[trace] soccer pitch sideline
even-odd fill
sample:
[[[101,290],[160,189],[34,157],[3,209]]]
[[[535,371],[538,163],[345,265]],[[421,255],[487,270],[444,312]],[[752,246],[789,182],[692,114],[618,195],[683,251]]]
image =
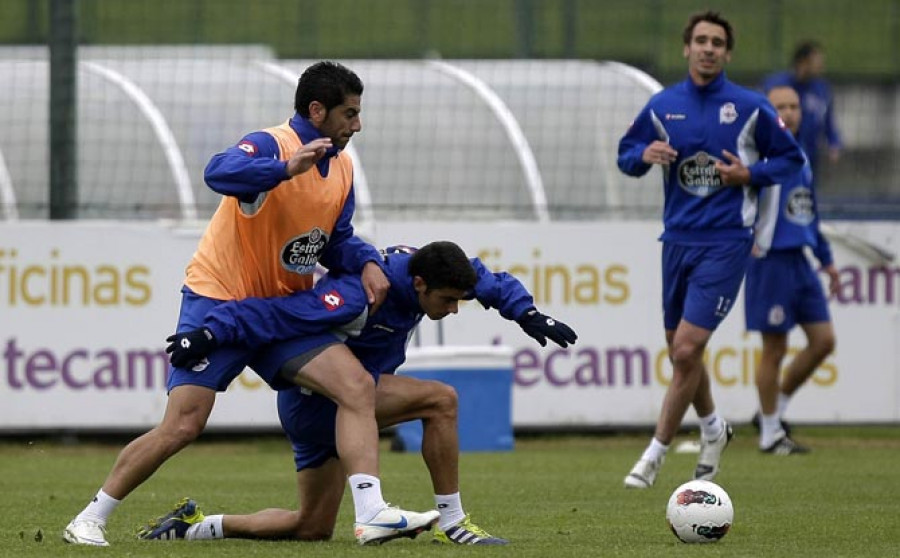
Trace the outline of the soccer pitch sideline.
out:
[[[671,491],[690,476],[697,456],[671,452],[654,488],[644,491],[625,490],[621,481],[646,444],[647,435],[519,438],[514,452],[462,454],[462,502],[477,523],[493,534],[511,539],[510,547],[444,547],[432,544],[427,533],[414,540],[397,540],[380,547],[357,547],[352,536],[352,506],[346,494],[334,540],[326,543],[266,542],[242,540],[208,541],[139,541],[132,536],[139,524],[166,511],[183,495],[195,498],[205,513],[245,513],[268,507],[296,507],[295,479],[289,445],[276,438],[242,442],[201,442],[184,450],[120,506],[109,525],[110,549],[75,547],[61,542],[61,531],[100,486],[119,449],[118,445],[61,445],[45,441],[0,441],[0,511],[0,557],[54,556],[143,556],[290,557],[462,555],[534,557],[717,556],[775,557],[897,556],[900,550],[900,427],[797,427],[797,439],[814,449],[810,455],[775,457],[758,453],[755,433],[748,427],[737,428],[735,440],[726,452],[718,482],[730,493],[735,509],[734,528],[721,542],[702,546],[679,543],[665,524],[665,507]],[[420,455],[389,453],[385,444],[381,459],[385,496],[411,510],[433,507],[430,483]],[[693,437],[680,435],[676,443]]]

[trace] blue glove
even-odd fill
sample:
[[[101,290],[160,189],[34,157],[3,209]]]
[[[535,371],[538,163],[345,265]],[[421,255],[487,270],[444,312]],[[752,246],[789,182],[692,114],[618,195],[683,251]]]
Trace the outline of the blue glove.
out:
[[[546,346],[548,338],[565,349],[569,344],[574,344],[577,339],[577,334],[566,324],[551,317],[541,313],[537,309],[533,308],[524,313],[517,321],[526,334],[533,338],[542,346]]]
[[[166,349],[166,353],[171,353],[170,362],[174,367],[191,369],[205,359],[217,346],[217,342],[212,332],[207,328],[200,328],[191,331],[179,333],[170,336],[165,340],[170,343]]]

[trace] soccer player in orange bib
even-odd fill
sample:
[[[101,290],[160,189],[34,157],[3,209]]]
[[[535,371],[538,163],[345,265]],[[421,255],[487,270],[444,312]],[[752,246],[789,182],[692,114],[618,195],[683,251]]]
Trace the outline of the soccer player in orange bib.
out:
[[[342,150],[354,134],[362,130],[360,115],[363,84],[354,72],[335,62],[320,62],[308,67],[299,80],[295,96],[295,115],[285,123],[246,135],[238,144],[212,157],[205,171],[206,184],[224,196],[188,266],[177,332],[196,330],[209,310],[225,301],[256,297],[273,297],[311,288],[317,262],[329,269],[361,274],[372,313],[384,299],[389,286],[377,251],[354,235],[351,220],[354,210],[352,162]],[[356,511],[355,533],[360,542],[376,543],[402,536],[412,537],[433,526],[440,514],[434,509],[422,514],[388,506],[382,496],[378,466],[378,432],[375,414],[375,386],[373,378],[341,342],[323,347],[302,336],[260,347],[221,347],[192,369],[173,367],[169,374],[167,407],[161,424],[125,446],[97,495],[67,526],[62,536],[66,542],[106,547],[106,521],[120,502],[158,469],[170,457],[192,442],[203,430],[217,397],[248,365],[274,389],[284,389],[298,385],[329,397],[337,404],[336,431],[337,450],[349,481]]]

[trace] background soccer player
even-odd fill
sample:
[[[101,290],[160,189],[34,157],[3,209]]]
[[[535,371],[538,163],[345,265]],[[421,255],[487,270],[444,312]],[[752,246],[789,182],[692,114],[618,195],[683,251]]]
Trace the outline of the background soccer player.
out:
[[[801,171],[781,184],[765,190],[761,198],[761,207],[771,206],[772,212],[762,211],[757,233],[755,256],[748,269],[745,286],[745,313],[747,330],[760,331],[762,339],[762,355],[755,375],[761,410],[752,421],[760,427],[759,447],[763,452],[779,455],[803,454],[809,450],[793,441],[782,418],[792,396],[809,378],[834,349],[835,335],[821,282],[806,256],[804,249],[809,246],[828,276],[831,294],[836,293],[839,287],[839,277],[828,241],[819,230],[815,189],[810,165],[806,164]],[[769,91],[768,98],[787,127],[796,135],[802,118],[799,96],[790,86],[776,86]],[[789,331],[798,324],[807,338],[807,344],[791,361],[782,380],[778,380],[782,362],[787,352]]]
[[[819,156],[820,145],[827,144],[828,158],[832,163],[838,161],[842,147],[842,143],[834,115],[834,100],[830,85],[822,75],[825,67],[825,55],[821,45],[814,41],[804,41],[797,45],[792,58],[792,69],[770,75],[763,81],[763,91],[767,92],[777,86],[788,86],[794,89],[799,97],[802,114],[800,126],[795,135],[808,158],[813,172],[813,183],[821,171]]]
[[[733,434],[730,427],[717,412],[702,355],[712,334],[731,309],[749,261],[756,210],[756,188],[779,182],[779,177],[798,172],[804,159],[794,139],[780,126],[776,114],[762,95],[731,83],[724,75],[724,67],[730,60],[735,38],[730,23],[716,12],[693,14],[683,32],[683,54],[688,63],[688,78],[656,94],[642,110],[620,142],[618,164],[623,173],[638,177],[646,173],[654,164],[662,167],[665,197],[663,216],[662,253],[664,328],[674,375],[665,395],[653,438],[624,481],[626,487],[643,488],[652,487],[670,444],[691,404],[701,420],[701,450],[693,478],[711,480],[717,475],[722,452]]]

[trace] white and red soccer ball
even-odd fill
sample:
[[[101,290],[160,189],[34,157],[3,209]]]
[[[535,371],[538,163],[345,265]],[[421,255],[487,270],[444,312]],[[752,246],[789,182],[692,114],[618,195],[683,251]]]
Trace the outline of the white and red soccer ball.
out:
[[[685,543],[699,543],[716,542],[727,534],[733,522],[734,511],[730,497],[722,487],[710,481],[694,480],[680,485],[672,494],[667,505],[666,518],[675,536]]]

